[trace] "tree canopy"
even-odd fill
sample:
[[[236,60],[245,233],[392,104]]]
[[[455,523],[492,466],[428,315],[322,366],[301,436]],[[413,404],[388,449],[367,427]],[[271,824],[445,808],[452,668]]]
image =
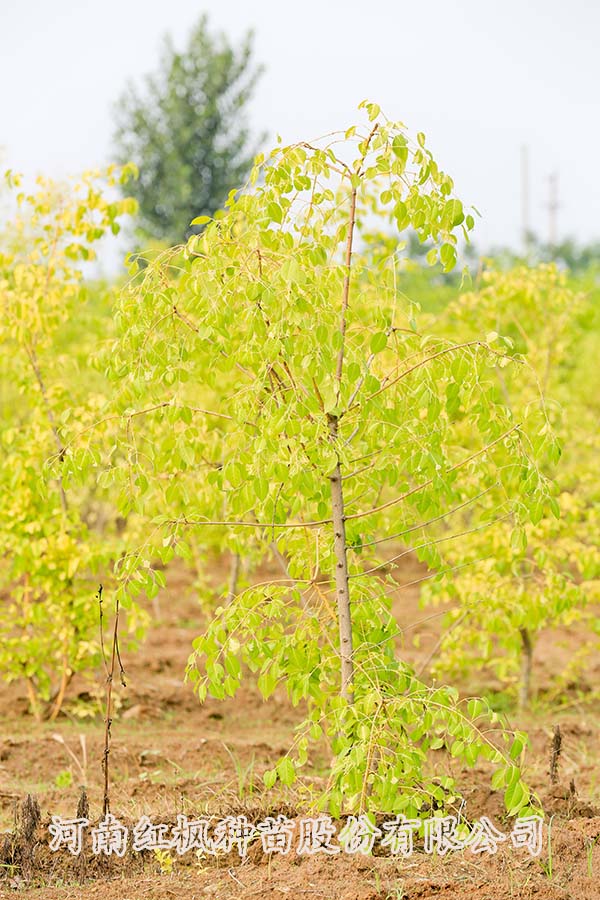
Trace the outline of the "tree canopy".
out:
[[[223,205],[230,191],[245,182],[257,147],[252,141],[245,112],[262,69],[253,63],[252,33],[248,32],[238,46],[232,46],[223,33],[211,33],[204,15],[194,28],[182,53],[176,50],[170,37],[166,38],[158,71],[145,77],[142,89],[130,83],[118,102],[115,135],[116,157],[124,163],[132,161],[139,167],[139,179],[131,191],[139,205],[139,225],[144,237],[176,244],[187,238],[193,230],[189,224],[195,216],[211,215]]]

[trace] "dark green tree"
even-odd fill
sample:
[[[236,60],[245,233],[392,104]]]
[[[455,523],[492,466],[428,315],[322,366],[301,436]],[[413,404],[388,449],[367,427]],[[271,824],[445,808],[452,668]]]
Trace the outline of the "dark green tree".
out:
[[[141,91],[130,83],[117,104],[115,139],[117,161],[134,161],[139,169],[139,179],[127,192],[138,200],[140,228],[144,236],[175,244],[189,236],[191,219],[201,215],[211,215],[222,206],[230,191],[244,183],[258,146],[252,143],[245,112],[262,68],[253,64],[252,32],[248,32],[239,46],[232,47],[224,33],[210,33],[207,17],[203,16],[193,30],[183,52],[177,52],[170,37],[166,37],[160,65],[156,73],[146,76]]]

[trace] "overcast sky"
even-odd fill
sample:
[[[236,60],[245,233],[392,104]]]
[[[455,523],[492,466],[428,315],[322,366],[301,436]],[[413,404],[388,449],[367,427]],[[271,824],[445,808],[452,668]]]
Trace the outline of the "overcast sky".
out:
[[[529,147],[531,194],[531,225],[545,239],[548,233],[548,174],[559,172],[558,237],[600,240],[600,190],[598,186],[600,55],[598,50],[600,7],[594,0],[501,0],[411,0],[301,0],[68,0],[0,0],[0,165],[28,173],[67,174],[111,160],[112,107],[127,81],[155,68],[162,35],[169,30],[180,46],[196,17],[207,11],[212,26],[226,31],[236,41],[249,27],[255,30],[256,59],[266,67],[250,111],[252,126],[288,140],[313,138],[357,121],[356,105],[365,97],[378,102],[389,117],[403,120],[412,132],[423,130],[439,163],[455,180],[459,196],[483,212],[474,240],[483,248],[497,242],[518,245],[521,220],[520,179],[521,145]]]

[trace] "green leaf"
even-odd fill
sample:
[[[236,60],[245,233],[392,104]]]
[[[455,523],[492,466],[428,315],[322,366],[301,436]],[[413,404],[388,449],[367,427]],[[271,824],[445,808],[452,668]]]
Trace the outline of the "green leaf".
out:
[[[458,226],[464,221],[464,215],[463,206],[460,200],[456,199],[450,199],[444,206],[442,214],[442,223],[445,228],[452,228]]]
[[[492,776],[491,781],[491,786],[493,790],[498,790],[506,785],[506,768],[500,768],[495,771]]]
[[[469,717],[475,720],[485,711],[485,706],[481,699],[474,698],[469,701],[467,706]]]
[[[514,760],[518,759],[521,755],[525,746],[525,742],[522,736],[515,736],[509,752],[510,757]]]
[[[514,815],[518,814],[522,807],[527,805],[530,797],[530,793],[520,778],[507,787],[504,796],[504,800],[508,815]]]
[[[448,243],[443,243],[440,249],[440,259],[445,271],[450,271],[456,264],[457,260],[456,251],[453,245]]]
[[[264,784],[267,789],[271,789],[274,785],[277,779],[277,772],[275,769],[264,771],[263,780]]]
[[[294,766],[289,757],[283,757],[277,764],[276,768],[280,781],[285,785],[289,786],[295,781],[296,775]]]
[[[387,335],[383,332],[378,332],[372,336],[370,343],[370,348],[372,353],[376,354],[384,350],[387,344]]]
[[[268,203],[267,210],[270,217],[273,221],[279,224],[283,221],[283,211],[280,205],[273,201]]]
[[[527,537],[524,527],[514,528],[511,534],[511,548],[514,553],[521,554],[527,549]]]

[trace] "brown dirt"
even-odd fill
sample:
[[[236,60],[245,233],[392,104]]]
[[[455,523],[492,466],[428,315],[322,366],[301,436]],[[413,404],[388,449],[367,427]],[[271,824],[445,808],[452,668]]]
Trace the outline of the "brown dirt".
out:
[[[77,713],[90,698],[90,683],[73,679],[65,713],[54,723],[36,723],[26,714],[27,704],[18,686],[0,684],[0,826],[7,832],[13,829],[16,808],[28,793],[38,797],[42,818],[32,849],[32,875],[5,863],[0,872],[0,897],[14,896],[16,891],[41,900],[128,898],[254,898],[322,898],[326,900],[467,900],[600,898],[600,789],[596,773],[600,724],[597,707],[574,691],[558,712],[537,711],[512,725],[527,728],[533,743],[527,766],[527,780],[540,793],[548,819],[552,816],[551,859],[546,846],[540,858],[532,860],[526,852],[502,847],[496,856],[481,858],[468,851],[442,858],[416,853],[406,861],[383,857],[267,857],[253,848],[245,862],[235,857],[199,861],[193,853],[176,860],[172,873],[162,873],[154,855],[136,854],[121,860],[74,860],[66,853],[50,854],[46,826],[51,815],[74,816],[79,796],[79,783],[85,780],[90,798],[90,819],[98,819],[101,812],[103,724],[100,718],[80,718]],[[201,630],[202,617],[185,573],[175,570],[158,602],[159,622],[155,622],[141,652],[126,656],[127,689],[118,691],[119,710],[113,726],[111,810],[127,823],[146,813],[155,821],[173,821],[177,812],[245,813],[258,819],[273,808],[273,799],[263,794],[262,774],[288,747],[297,715],[280,693],[265,703],[249,681],[232,701],[198,703],[182,678],[193,637]],[[416,585],[398,592],[395,609],[400,624],[407,627],[405,653],[415,664],[426,659],[438,640],[441,617],[419,608]],[[502,797],[489,788],[489,773],[481,767],[455,772],[470,816],[488,815],[502,828]],[[544,635],[538,649],[536,680],[542,691],[552,673],[564,665],[581,644],[582,636],[572,630]],[[549,785],[548,766],[552,727],[560,722],[563,739],[559,783]],[[416,581],[423,571],[414,561],[402,569],[403,582]],[[589,686],[597,685],[600,660],[593,658],[584,675]],[[295,801],[279,796],[274,804],[293,817]],[[58,734],[81,762],[82,772],[54,735]],[[325,773],[328,759],[315,755],[312,768]],[[227,573],[216,563],[212,578],[224,581]],[[471,694],[481,688],[475,683],[464,686]],[[411,644],[414,636],[421,638],[418,649]],[[490,681],[480,672],[481,685]]]

